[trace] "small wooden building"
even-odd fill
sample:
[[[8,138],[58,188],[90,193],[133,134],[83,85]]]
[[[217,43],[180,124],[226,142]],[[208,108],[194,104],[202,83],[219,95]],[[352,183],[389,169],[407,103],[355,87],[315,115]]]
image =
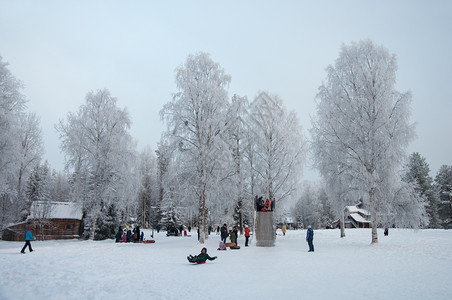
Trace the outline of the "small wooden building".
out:
[[[344,222],[345,228],[371,228],[372,223],[371,222],[371,217],[370,212],[362,208],[360,204],[352,206],[346,206],[344,210],[344,215],[345,217]],[[334,228],[340,228],[340,220],[338,220],[333,223]]]
[[[80,204],[72,202],[53,202],[35,201],[32,205],[29,217],[23,222],[9,226],[3,230],[2,239],[9,241],[23,241],[25,238],[25,234],[28,228],[32,229],[33,235],[38,240],[68,239],[79,238],[83,231],[83,214],[82,207]]]

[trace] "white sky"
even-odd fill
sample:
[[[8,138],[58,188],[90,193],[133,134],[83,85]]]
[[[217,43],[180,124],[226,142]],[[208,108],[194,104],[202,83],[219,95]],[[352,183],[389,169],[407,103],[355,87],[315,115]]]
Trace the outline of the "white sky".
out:
[[[452,1],[110,1],[16,1],[0,0],[0,53],[15,77],[25,84],[23,92],[29,100],[28,108],[40,115],[46,152],[45,158],[59,171],[63,168],[64,157],[59,150],[59,141],[54,125],[85,102],[85,95],[91,90],[106,88],[118,99],[120,107],[127,107],[133,123],[131,133],[139,142],[139,148],[149,145],[154,151],[164,128],[158,112],[176,90],[174,79],[174,69],[183,63],[189,54],[201,51],[210,53],[214,61],[219,62],[232,79],[229,91],[231,96],[235,93],[251,100],[261,89],[281,96],[287,108],[297,112],[306,137],[310,126],[310,118],[315,112],[314,99],[318,88],[326,77],[325,68],[337,58],[342,44],[369,38],[398,56],[397,89],[402,92],[409,90],[413,93],[412,121],[417,123],[417,138],[408,149],[408,153],[418,152],[427,159],[433,177],[442,164],[452,165],[452,144],[450,131],[452,122]],[[316,179],[316,173],[306,168],[305,179]]]

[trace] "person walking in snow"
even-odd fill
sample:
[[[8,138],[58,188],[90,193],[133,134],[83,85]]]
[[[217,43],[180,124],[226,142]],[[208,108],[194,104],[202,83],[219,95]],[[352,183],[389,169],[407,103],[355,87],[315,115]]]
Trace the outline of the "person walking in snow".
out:
[[[249,230],[248,225],[245,225],[245,247],[248,247],[248,244],[250,236],[250,228]]]
[[[313,238],[314,234],[313,230],[310,224],[308,227],[307,233],[306,240],[307,241],[309,246],[309,251],[307,252],[314,252]]]
[[[31,246],[31,245],[30,241],[36,237],[33,237],[31,228],[28,228],[28,229],[25,236],[25,244],[21,251],[22,254],[25,254],[25,250],[28,245],[28,247],[30,252],[34,251],[33,250]]]
[[[205,263],[207,259],[212,261],[216,259],[217,257],[218,256],[210,257],[207,253],[207,249],[203,247],[200,254],[196,256],[192,256],[192,255],[187,256],[188,261],[192,263],[196,263],[201,264]]]
[[[221,228],[221,239],[225,244],[226,242],[226,238],[227,238],[229,234],[228,233],[227,225],[225,223]]]

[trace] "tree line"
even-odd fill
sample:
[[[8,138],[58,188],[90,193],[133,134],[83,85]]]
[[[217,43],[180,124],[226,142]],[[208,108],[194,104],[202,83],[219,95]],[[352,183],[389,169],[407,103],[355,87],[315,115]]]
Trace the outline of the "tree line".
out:
[[[69,113],[55,125],[61,141],[60,147],[65,156],[65,172],[54,172],[43,159],[43,149],[39,119],[35,114],[27,112],[22,83],[14,77],[0,57],[0,113],[2,132],[0,136],[0,174],[1,226],[25,220],[33,200],[82,202],[90,239],[111,237],[119,224],[137,223],[144,227],[168,226],[182,224],[196,226],[200,229],[200,241],[205,242],[209,225],[234,222],[241,229],[246,224],[253,224],[254,196],[259,195],[276,201],[276,219],[282,222],[290,216],[302,223],[323,227],[334,218],[343,216],[343,208],[360,200],[371,210],[373,228],[372,239],[377,242],[376,227],[389,225],[407,227],[450,227],[450,167],[442,167],[434,182],[428,175],[425,159],[415,163],[418,174],[407,165],[405,149],[414,135],[414,126],[409,121],[410,93],[399,93],[394,88],[397,59],[385,49],[368,40],[343,46],[335,65],[327,67],[327,77],[316,98],[318,110],[312,120],[311,139],[305,139],[295,113],[286,109],[281,98],[269,92],[260,92],[250,102],[246,96],[227,93],[231,76],[206,53],[191,54],[175,71],[176,89],[171,99],[160,111],[161,118],[167,126],[154,152],[149,147],[139,152],[130,131],[131,118],[126,109],[118,107],[116,98],[106,89],[90,91],[77,111]],[[300,180],[309,150],[315,166],[321,173],[321,183],[301,185]]]

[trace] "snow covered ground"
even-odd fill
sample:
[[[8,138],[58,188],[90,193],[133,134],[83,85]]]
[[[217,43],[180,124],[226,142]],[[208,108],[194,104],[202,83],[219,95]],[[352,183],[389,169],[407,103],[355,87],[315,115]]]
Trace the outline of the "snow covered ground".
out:
[[[32,242],[35,252],[23,255],[19,253],[24,243],[0,241],[0,299],[452,299],[452,231],[440,230],[424,230],[416,232],[409,230],[390,230],[388,238],[379,230],[379,245],[370,245],[371,234],[368,229],[346,230],[347,238],[339,239],[339,230],[316,230],[314,238],[315,252],[309,254],[305,237],[306,231],[288,231],[285,236],[278,235],[275,248],[258,248],[252,243],[251,247],[244,248],[244,237],[239,238],[240,250],[217,251],[219,236],[212,234],[206,245],[209,254],[219,258],[202,265],[194,265],[187,263],[187,254],[198,254],[203,245],[198,244],[196,234],[191,237],[167,237],[162,232],[156,236],[156,244],[117,244],[112,241],[60,241]],[[145,230],[147,238],[150,232]]]

